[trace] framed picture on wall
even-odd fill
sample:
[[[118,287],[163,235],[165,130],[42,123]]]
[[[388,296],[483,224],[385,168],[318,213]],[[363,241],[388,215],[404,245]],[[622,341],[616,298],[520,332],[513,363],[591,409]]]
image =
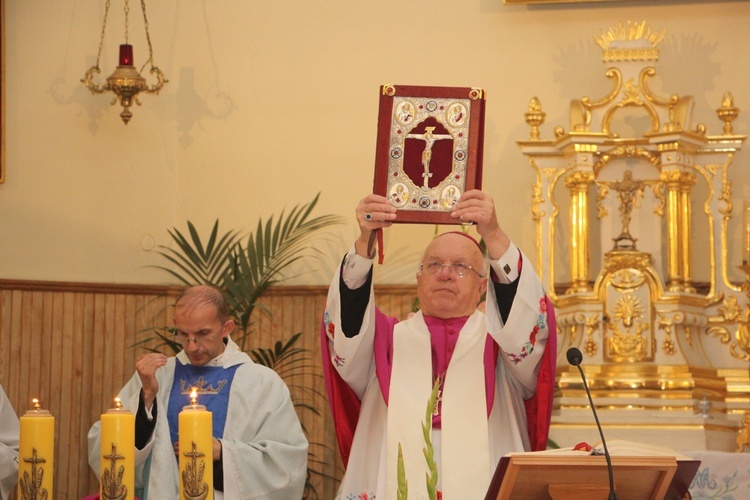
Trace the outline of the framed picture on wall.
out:
[[[481,189],[485,102],[485,92],[482,88],[382,85],[380,91],[375,166],[374,193],[387,197],[397,209],[396,223],[424,223],[461,224],[460,220],[450,218],[450,211],[464,192],[471,189]]]

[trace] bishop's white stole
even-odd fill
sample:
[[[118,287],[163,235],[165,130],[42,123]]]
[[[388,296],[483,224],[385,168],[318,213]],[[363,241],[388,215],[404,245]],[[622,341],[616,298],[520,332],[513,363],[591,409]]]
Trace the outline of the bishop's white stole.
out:
[[[444,500],[456,500],[464,498],[484,498],[492,476],[490,460],[484,365],[484,354],[487,331],[486,316],[477,310],[467,321],[461,331],[447,370],[442,394],[441,457],[442,468],[439,472]],[[387,499],[396,498],[398,486],[397,476],[398,444],[401,444],[410,500],[427,498],[426,481],[429,471],[423,450],[427,448],[422,431],[433,384],[430,334],[420,311],[414,317],[395,325],[393,339],[393,364],[389,390],[386,475]]]

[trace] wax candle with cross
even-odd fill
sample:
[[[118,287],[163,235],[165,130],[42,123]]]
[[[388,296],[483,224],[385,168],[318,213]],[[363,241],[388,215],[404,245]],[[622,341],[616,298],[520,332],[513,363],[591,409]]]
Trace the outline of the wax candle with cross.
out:
[[[49,411],[42,409],[38,399],[33,399],[33,409],[26,411],[20,419],[20,430],[18,468],[18,491],[17,498],[21,499],[32,498],[44,498],[52,500],[54,491],[53,483],[54,461],[54,432],[55,420]]]
[[[191,404],[183,407],[179,415],[179,460],[180,482],[180,498],[213,498],[213,446],[212,413],[206,410],[205,406],[197,404],[197,391],[195,387],[191,392]]]
[[[115,401],[115,407],[107,410],[101,417],[100,481],[100,496],[102,500],[134,500],[135,468],[135,414],[122,406],[119,396]]]

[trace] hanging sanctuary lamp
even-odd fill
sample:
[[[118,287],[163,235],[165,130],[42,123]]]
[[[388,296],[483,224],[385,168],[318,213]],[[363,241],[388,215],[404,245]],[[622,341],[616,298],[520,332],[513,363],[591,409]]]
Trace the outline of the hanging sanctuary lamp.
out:
[[[141,0],[145,31],[149,52],[149,58],[141,69],[141,72],[147,63],[151,64],[150,73],[155,75],[157,80],[155,84],[149,87],[139,71],[134,67],[133,58],[133,46],[128,43],[128,21],[129,7],[128,0],[124,1],[125,21],[125,43],[119,46],[119,63],[116,69],[106,80],[106,84],[102,85],[93,82],[94,75],[101,72],[99,67],[107,22],[107,17],[110,5],[110,0],[106,1],[104,18],[96,64],[87,70],[82,81],[93,94],[105,93],[110,91],[114,93],[113,105],[119,100],[123,110],[120,116],[126,125],[132,116],[130,109],[134,101],[137,105],[142,105],[138,98],[138,93],[158,94],[164,84],[168,82],[164,74],[158,67],[154,66],[153,53],[148,27],[148,20],[146,15],[145,0]]]

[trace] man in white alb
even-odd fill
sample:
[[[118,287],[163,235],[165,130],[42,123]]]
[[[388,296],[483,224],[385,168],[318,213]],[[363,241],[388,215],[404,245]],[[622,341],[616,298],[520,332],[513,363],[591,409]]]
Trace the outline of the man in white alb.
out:
[[[178,454],[178,414],[189,401],[190,387],[200,387],[200,405],[205,405],[213,417],[213,482],[216,499],[245,499],[256,498],[286,500],[301,498],[306,477],[308,444],[293,406],[287,386],[273,370],[253,362],[229,337],[235,326],[221,291],[209,286],[198,286],[187,289],[177,301],[174,314],[175,338],[184,348],[175,358],[152,352],[144,355],[136,361],[136,373],[119,394],[125,407],[136,413],[136,494],[143,500],[177,499],[179,490]],[[98,421],[89,432],[89,464],[99,475],[101,427]]]
[[[417,295],[422,310],[402,323],[381,313],[374,305],[372,278],[374,233],[391,225],[397,211],[385,197],[370,195],[361,200],[355,212],[361,234],[345,258],[330,287],[323,324],[323,355],[330,400],[346,470],[339,492],[339,499],[397,498],[398,448],[402,448],[409,498],[427,498],[426,476],[431,476],[422,427],[435,380],[440,380],[437,404],[432,416],[430,437],[437,471],[437,491],[446,500],[483,498],[500,457],[508,452],[544,448],[547,436],[555,353],[544,356],[553,311],[530,261],[513,244],[498,223],[492,198],[480,190],[464,192],[451,213],[454,218],[474,223],[487,248],[487,261],[478,242],[461,231],[440,234],[426,247],[417,276]],[[543,397],[541,421],[527,421],[527,400]],[[538,393],[537,380],[541,366],[545,374],[544,395]],[[476,308],[486,291],[486,315]]]

